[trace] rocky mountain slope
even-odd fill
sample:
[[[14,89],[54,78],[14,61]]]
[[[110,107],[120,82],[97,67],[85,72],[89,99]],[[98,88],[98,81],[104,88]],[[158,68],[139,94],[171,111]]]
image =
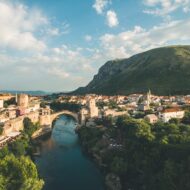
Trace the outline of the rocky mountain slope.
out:
[[[135,55],[127,59],[109,61],[104,65],[100,68],[98,74],[94,76],[93,80],[85,87],[81,87],[73,92],[75,94],[80,94],[93,93],[111,95],[122,94],[139,93],[146,92],[149,88],[154,93],[161,95],[184,94],[190,94],[190,46],[169,46],[171,47],[166,47],[150,50],[146,52]]]

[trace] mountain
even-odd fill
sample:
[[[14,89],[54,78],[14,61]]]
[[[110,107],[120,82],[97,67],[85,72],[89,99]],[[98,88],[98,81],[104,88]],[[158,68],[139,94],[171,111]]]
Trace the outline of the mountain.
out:
[[[154,93],[160,95],[186,94],[190,94],[190,46],[172,46],[168,47],[164,47],[151,50],[133,56],[127,59],[109,61],[102,66],[99,70],[98,74],[94,76],[93,80],[85,87],[81,87],[74,91],[73,94],[81,94],[92,93],[110,95],[124,94],[125,95],[132,93],[143,93],[150,89]]]
[[[52,94],[53,93],[42,91],[38,90],[40,91],[24,91],[10,90],[0,90],[0,93],[6,93],[17,94],[21,94],[22,93],[31,95],[36,96],[40,96]]]

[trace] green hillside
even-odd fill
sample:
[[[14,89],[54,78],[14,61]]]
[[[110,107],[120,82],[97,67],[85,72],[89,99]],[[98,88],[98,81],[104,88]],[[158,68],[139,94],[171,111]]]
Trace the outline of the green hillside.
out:
[[[131,58],[119,60],[109,61],[104,65],[100,68],[98,74],[94,76],[93,80],[85,87],[82,87],[73,92],[75,94],[83,94],[90,93],[105,94],[109,95],[122,94],[139,93],[146,92],[149,88],[154,93],[160,95],[185,94],[190,94],[190,46],[169,46],[171,47],[166,47],[154,49],[131,57]]]

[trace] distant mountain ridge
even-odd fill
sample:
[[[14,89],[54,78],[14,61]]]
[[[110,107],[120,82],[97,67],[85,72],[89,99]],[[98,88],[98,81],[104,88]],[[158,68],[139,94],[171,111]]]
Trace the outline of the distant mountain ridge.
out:
[[[151,50],[138,54],[126,59],[117,60],[109,61],[102,66],[99,70],[98,74],[94,76],[93,80],[85,87],[81,87],[71,93],[76,94],[83,94],[92,93],[110,95],[124,94],[125,95],[132,93],[143,93],[150,89],[156,94],[161,95],[186,94],[190,94],[190,46],[171,46],[167,47],[164,47]]]
[[[26,91],[12,90],[0,90],[0,93],[4,93],[19,94],[23,93],[26,94],[32,95],[36,96],[34,95],[39,96],[52,94],[53,93],[42,91],[38,90],[40,91]]]

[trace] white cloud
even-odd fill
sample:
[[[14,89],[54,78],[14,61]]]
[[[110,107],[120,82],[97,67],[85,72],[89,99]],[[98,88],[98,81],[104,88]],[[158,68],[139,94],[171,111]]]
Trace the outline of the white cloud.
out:
[[[180,44],[187,44],[190,40],[190,33],[184,32],[185,31],[189,31],[190,29],[190,19],[186,19],[188,20],[171,21],[168,23],[164,23],[157,26],[155,26],[148,30],[141,28],[143,27],[137,26],[133,28],[135,29],[122,32],[116,35],[112,34],[106,34],[102,36],[101,36],[100,40],[102,44],[102,52],[103,50],[105,56],[113,59],[118,58],[125,58],[137,53],[154,48],[172,44],[176,44],[177,41]]]
[[[60,78],[64,79],[70,77],[70,74],[64,71],[59,69],[60,68],[54,67],[52,68],[47,70],[48,73],[52,75],[54,75]]]
[[[93,7],[95,9],[98,14],[102,14],[104,10],[109,3],[111,3],[111,0],[95,0],[95,4],[94,2]]]
[[[86,41],[88,42],[92,41],[92,36],[90,35],[86,35],[85,38]]]
[[[32,88],[37,89],[41,84],[41,89],[46,89],[53,90],[51,89],[64,90],[72,90],[79,86],[86,85],[87,81],[89,81],[95,72],[97,58],[94,55],[94,51],[87,55],[83,48],[78,47],[74,48],[64,45],[58,47],[52,48],[48,48],[47,52],[41,52],[31,55],[33,56],[23,55],[21,58],[19,55],[15,55],[9,56],[6,52],[1,54],[0,55],[0,82],[1,88],[11,88],[10,86],[19,82],[22,89]],[[6,78],[10,79],[5,84],[3,78]],[[26,85],[31,83],[31,86]],[[6,74],[4,77],[4,72]],[[9,71],[7,74],[7,70]]]
[[[117,16],[118,15],[114,12],[116,11],[110,10],[108,11],[107,12],[107,23],[109,27],[116,27],[119,23]]]
[[[185,7],[184,6],[183,11],[186,13],[190,12],[190,6],[189,7]]]
[[[116,12],[112,10],[108,10],[106,13],[106,15],[104,14],[106,17],[106,21],[108,26],[112,28],[112,27],[116,27],[119,23],[118,18]],[[96,0],[93,6],[93,7],[96,11],[99,14],[103,14],[108,4],[111,4],[112,1],[110,0]]]
[[[11,48],[19,50],[33,50],[40,51],[45,49],[46,48],[46,44],[42,41],[36,37],[34,33],[41,27],[48,24],[48,21],[46,17],[42,15],[40,11],[36,9],[30,10],[25,6],[23,4],[17,3],[10,3],[13,1],[3,1],[1,0],[0,3],[0,42],[1,40],[0,47],[2,47]]]
[[[144,10],[144,13],[160,16],[164,16],[169,14],[177,10],[178,9],[182,9],[182,11],[187,12],[189,11],[190,7],[190,0],[145,0],[143,1],[146,6],[150,7],[151,8]]]
[[[189,11],[190,7],[190,0],[144,0],[144,4],[150,7],[149,9],[144,10],[144,13],[160,16],[164,16],[169,14],[177,10],[178,9],[182,9],[183,12],[187,13]]]
[[[61,34],[68,34],[70,31],[70,27],[69,23],[65,22],[64,21],[61,25]]]
[[[59,36],[60,34],[59,28],[52,28],[51,30],[51,28],[47,30],[47,34],[51,36]]]

